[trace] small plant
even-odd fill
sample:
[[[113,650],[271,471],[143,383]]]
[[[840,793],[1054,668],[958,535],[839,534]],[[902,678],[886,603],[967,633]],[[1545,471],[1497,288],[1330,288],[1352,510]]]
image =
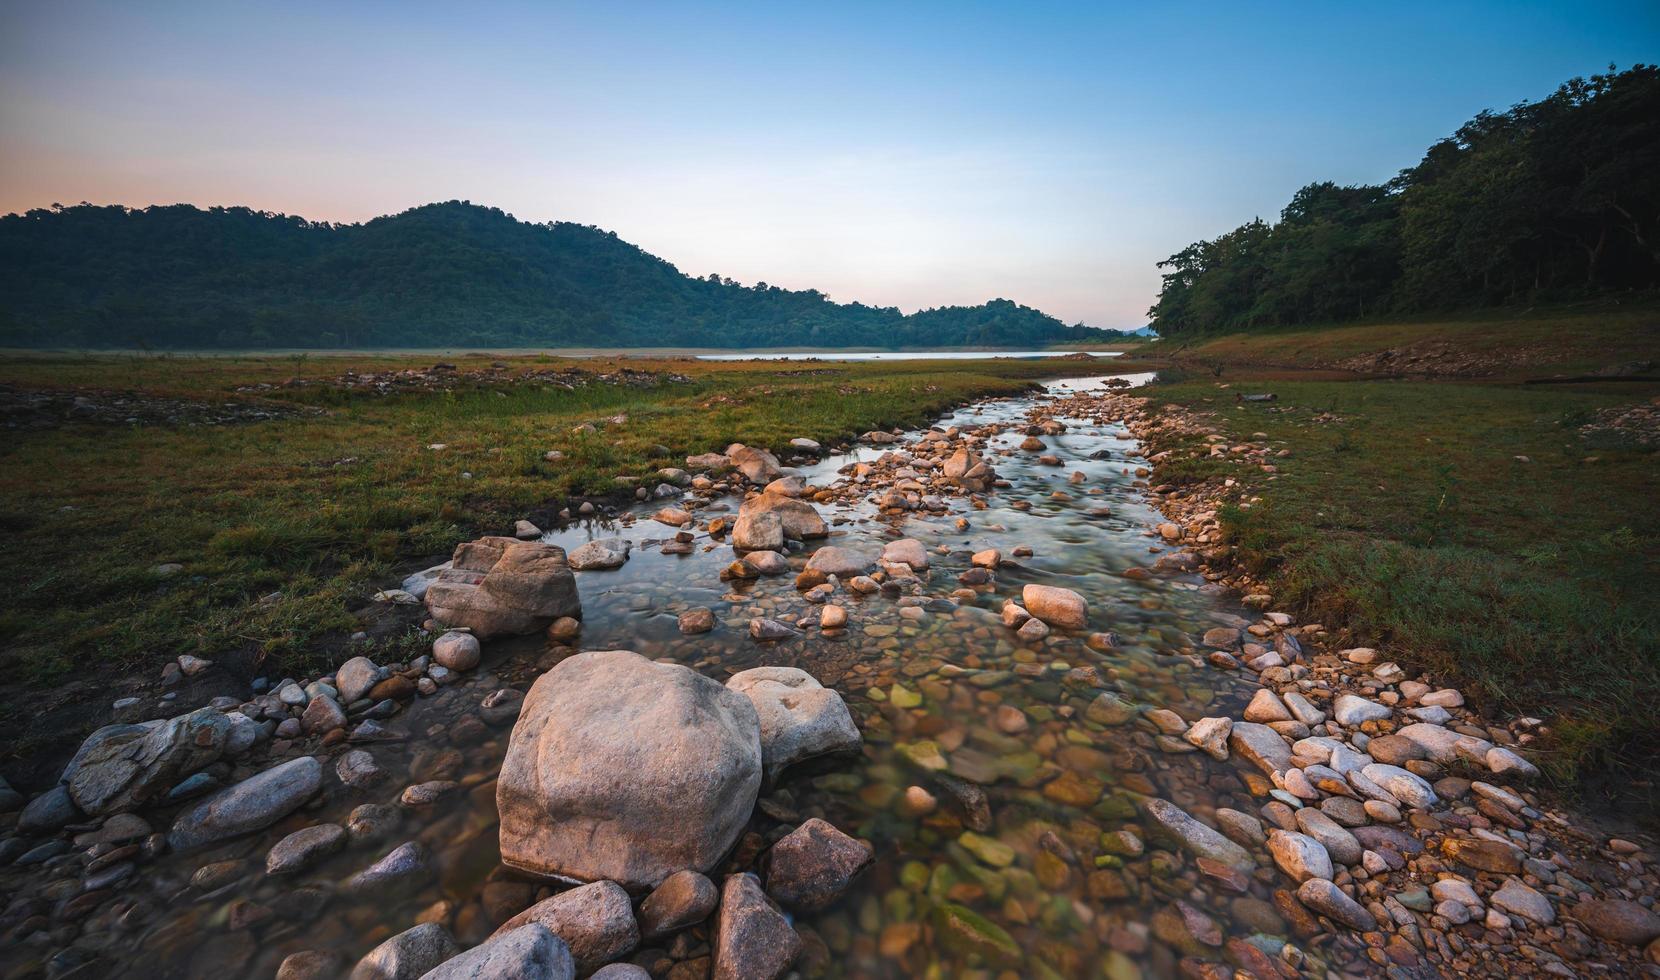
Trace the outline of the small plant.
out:
[[[1422,547],[1432,547],[1443,542],[1457,514],[1458,500],[1455,491],[1460,482],[1454,474],[1454,466],[1450,464],[1441,464],[1436,467],[1435,488],[1424,508],[1415,528],[1408,536],[1409,542]]]

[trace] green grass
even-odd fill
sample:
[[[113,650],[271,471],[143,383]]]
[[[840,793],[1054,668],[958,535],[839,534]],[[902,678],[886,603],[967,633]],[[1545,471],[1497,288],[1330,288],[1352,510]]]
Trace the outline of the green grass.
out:
[[[1298,368],[1343,368],[1386,374],[1397,373],[1398,362],[1374,362],[1372,356],[1386,349],[1429,356],[1431,360],[1399,368],[1409,374],[1423,374],[1425,363],[1456,369],[1436,372],[1488,377],[1517,377],[1593,371],[1614,365],[1655,360],[1660,354],[1660,306],[1650,299],[1624,304],[1602,301],[1575,307],[1487,311],[1471,314],[1304,327],[1270,328],[1212,336],[1163,338],[1145,352],[1205,365],[1216,364]]]
[[[350,609],[415,561],[447,554],[458,541],[482,532],[500,533],[533,508],[556,506],[574,495],[617,495],[619,477],[649,478],[656,470],[737,440],[778,449],[798,435],[826,442],[877,427],[920,425],[951,405],[983,395],[1011,392],[1062,368],[1038,363],[729,364],[638,360],[557,361],[543,357],[506,358],[513,373],[561,365],[603,372],[618,366],[688,375],[692,380],[646,388],[588,385],[571,390],[511,381],[482,389],[376,397],[318,388],[277,389],[268,399],[327,406],[326,414],[220,427],[78,425],[9,435],[0,456],[0,554],[20,575],[0,613],[0,630],[8,639],[0,663],[12,676],[35,682],[105,669],[151,670],[182,652],[211,658],[232,648],[265,658],[271,670],[304,666],[317,655],[319,639],[359,628]],[[0,384],[140,391],[203,399],[225,398],[236,385],[430,364],[432,355],[299,358],[88,357],[31,355],[0,361]],[[164,561],[183,563],[184,573],[162,580],[151,570]],[[502,358],[445,358],[465,370]],[[600,425],[596,435],[572,433],[584,421]],[[554,448],[567,455],[555,464],[542,457]],[[603,423],[617,413],[629,416],[622,426]]]
[[[1312,619],[1353,630],[1353,645],[1377,645],[1391,658],[1423,667],[1463,689],[1498,716],[1532,714],[1554,718],[1558,734],[1551,759],[1559,776],[1660,749],[1660,558],[1651,545],[1660,521],[1660,454],[1605,438],[1582,439],[1577,427],[1599,409],[1652,397],[1657,386],[1626,384],[1611,392],[1581,388],[1375,381],[1257,381],[1232,385],[1208,379],[1155,387],[1155,398],[1213,412],[1223,431],[1240,440],[1264,432],[1271,447],[1292,450],[1275,462],[1278,476],[1204,458],[1176,459],[1159,476],[1177,481],[1224,475],[1240,477],[1264,502],[1248,509],[1228,507],[1219,516],[1245,562],[1266,578],[1277,598]],[[1276,392],[1275,403],[1236,403],[1234,389]]]

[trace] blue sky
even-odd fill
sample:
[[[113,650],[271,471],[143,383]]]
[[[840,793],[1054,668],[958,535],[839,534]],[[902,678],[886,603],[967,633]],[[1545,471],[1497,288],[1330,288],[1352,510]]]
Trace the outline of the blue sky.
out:
[[[907,309],[1006,297],[1098,326],[1137,327],[1158,286],[1155,262],[1192,241],[1278,211],[1296,188],[1312,180],[1384,181],[1477,111],[1543,96],[1568,77],[1660,58],[1660,3],[1222,4],[810,4],[28,3],[0,0],[0,213],[60,202],[237,204],[347,222],[459,197],[498,206],[526,220],[573,220],[607,227],[694,275],[713,272]]]

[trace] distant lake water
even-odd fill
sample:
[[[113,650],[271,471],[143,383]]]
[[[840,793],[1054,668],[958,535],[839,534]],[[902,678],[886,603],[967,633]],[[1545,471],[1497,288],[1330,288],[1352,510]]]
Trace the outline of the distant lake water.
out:
[[[1030,359],[1053,358],[1082,353],[1097,357],[1122,357],[1123,351],[992,351],[821,352],[768,352],[705,354],[697,355],[697,359],[711,361],[766,360],[801,360],[882,361],[935,359],[958,360],[975,360],[995,358]]]

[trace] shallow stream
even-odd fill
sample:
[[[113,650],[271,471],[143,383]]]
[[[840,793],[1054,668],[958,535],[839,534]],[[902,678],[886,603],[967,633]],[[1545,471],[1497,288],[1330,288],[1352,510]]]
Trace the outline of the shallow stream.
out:
[[[1011,423],[987,455],[1011,486],[989,495],[986,510],[954,497],[950,515],[911,515],[900,530],[927,546],[933,565],[926,587],[913,601],[837,592],[850,627],[835,637],[811,628],[784,642],[756,643],[746,633],[752,616],[793,621],[818,615],[787,576],[730,584],[718,580],[733,551],[701,534],[690,556],[659,553],[673,531],[644,518],[661,503],[642,506],[636,523],[589,522],[547,536],[569,550],[592,538],[620,535],[635,543],[632,558],[619,570],[578,573],[585,618],[577,649],[624,649],[685,664],[717,678],[763,663],[803,667],[844,696],[864,734],[864,757],[813,763],[766,794],[733,863],[750,868],[760,847],[812,815],[874,844],[877,860],[838,906],[797,922],[807,940],[803,971],[850,977],[959,976],[1012,942],[1016,958],[1003,964],[1022,976],[1168,976],[1201,918],[1175,930],[1169,916],[1206,916],[1227,936],[1284,931],[1261,883],[1233,893],[1148,837],[1135,803],[1147,796],[1169,799],[1195,813],[1224,804],[1255,811],[1236,769],[1196,752],[1171,752],[1146,721],[1102,725],[1085,714],[1099,690],[1067,675],[1089,666],[1129,703],[1172,709],[1188,720],[1236,711],[1255,685],[1203,662],[1193,638],[1214,625],[1245,626],[1240,609],[1193,575],[1123,577],[1168,550],[1151,531],[1160,518],[1146,500],[1134,441],[1122,427],[1081,423],[1045,440],[1064,466],[1045,466],[1015,448],[1028,411],[1043,398],[1102,385],[1094,378],[1052,383],[1048,394],[984,401],[941,418],[939,426]],[[535,676],[572,651],[539,637],[487,645],[481,670],[384,723],[410,738],[365,746],[392,777],[375,792],[350,792],[329,773],[322,802],[261,833],[202,854],[161,857],[130,888],[141,909],[110,924],[109,951],[134,976],[273,976],[284,955],[302,949],[337,949],[348,964],[386,937],[428,917],[445,921],[466,947],[485,938],[504,915],[528,905],[538,887],[499,869],[493,787],[510,728],[454,725],[497,687],[527,688]],[[393,803],[404,785],[430,779],[458,779],[464,789],[427,809],[404,812],[401,825],[376,843],[356,842],[298,879],[266,878],[263,855],[285,833],[324,820],[343,823],[359,803]],[[1088,598],[1092,630],[1114,634],[1112,647],[1059,629],[1037,644],[1022,643],[998,616],[1003,602],[1028,582],[1065,586]],[[411,894],[355,900],[331,886],[411,838],[429,846],[437,872],[429,885]],[[875,556],[894,524],[865,505],[821,505],[834,545]],[[948,600],[974,551],[1032,549],[971,604]],[[707,932],[699,930],[670,947],[685,976],[705,976],[692,961],[707,954]],[[711,634],[681,636],[676,616],[695,605],[713,608],[718,624]],[[228,859],[225,884],[205,894],[185,884],[200,866]],[[802,472],[810,484],[829,485],[854,457],[844,455]]]

